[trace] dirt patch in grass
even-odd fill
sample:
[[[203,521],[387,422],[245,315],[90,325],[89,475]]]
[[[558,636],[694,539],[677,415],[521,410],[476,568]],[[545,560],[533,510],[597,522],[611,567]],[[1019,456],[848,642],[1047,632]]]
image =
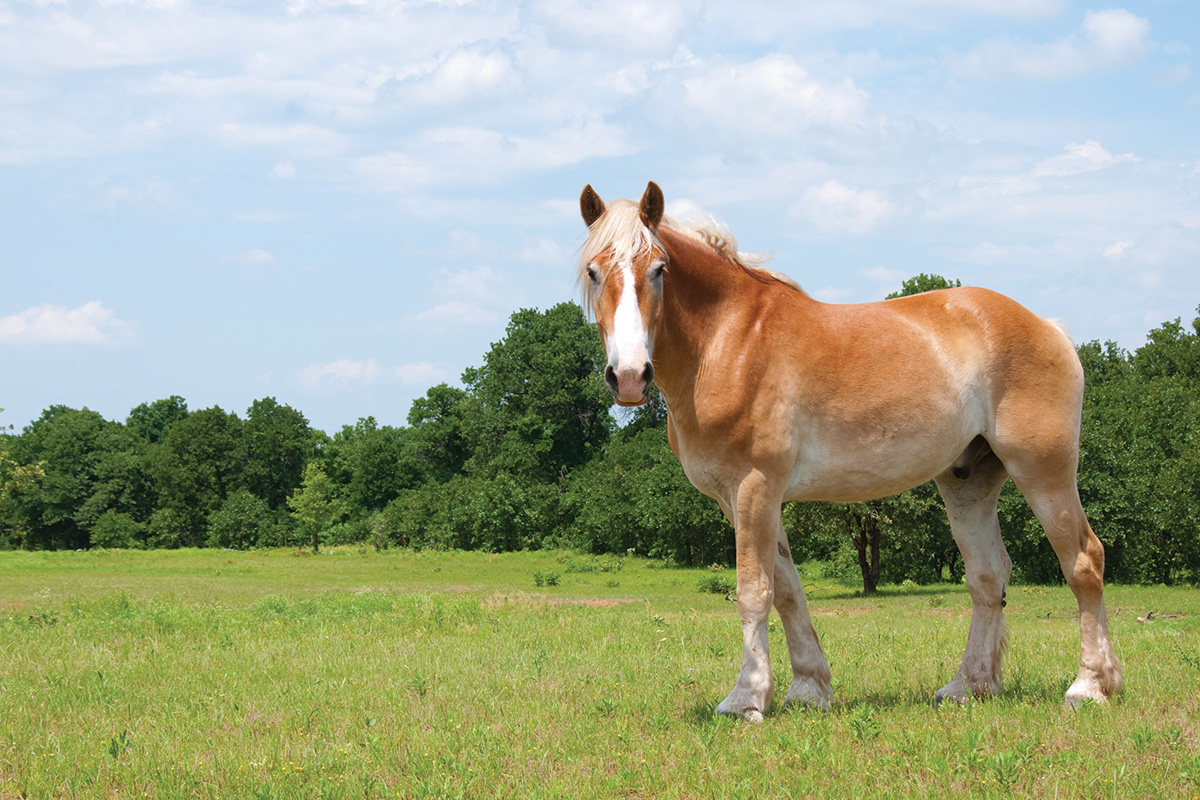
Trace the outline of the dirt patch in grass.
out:
[[[615,607],[626,604],[646,602],[640,598],[568,598],[554,597],[544,594],[531,594],[522,592],[510,593],[497,592],[485,598],[480,602],[484,609],[506,606],[513,606],[542,609],[549,606],[576,605],[591,607]]]
[[[877,610],[875,607],[859,606],[853,606],[844,608],[810,608],[810,615],[819,617],[840,616],[861,616],[873,613]]]

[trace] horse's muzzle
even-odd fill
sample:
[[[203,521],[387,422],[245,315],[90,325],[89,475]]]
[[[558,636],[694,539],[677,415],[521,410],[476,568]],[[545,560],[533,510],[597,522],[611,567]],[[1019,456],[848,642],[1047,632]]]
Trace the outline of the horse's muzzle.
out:
[[[648,390],[654,376],[654,370],[652,364],[647,361],[641,370],[634,368],[627,368],[615,369],[610,363],[605,370],[605,380],[613,394],[615,402],[619,405],[628,407],[641,405],[648,401]]]

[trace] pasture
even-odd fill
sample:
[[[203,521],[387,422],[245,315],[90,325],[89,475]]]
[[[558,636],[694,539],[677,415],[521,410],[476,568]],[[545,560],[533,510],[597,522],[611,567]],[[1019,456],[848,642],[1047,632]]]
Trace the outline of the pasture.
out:
[[[701,593],[698,584],[734,572],[674,569],[643,559],[542,552],[502,554],[348,550],[312,556],[285,551],[158,551],[0,552],[0,797],[304,798],[721,797],[1200,797],[1200,590],[1112,585],[1106,595],[1116,650],[1125,667],[1125,692],[1111,704],[1064,712],[1061,697],[1077,671],[1079,639],[1076,603],[1067,587],[1011,587],[1008,592],[1008,647],[1001,698],[932,708],[932,693],[954,676],[966,637],[970,602],[963,585],[888,587],[872,598],[802,571],[812,613],[833,671],[834,710],[779,712],[782,689],[763,725],[712,716],[738,668],[742,644],[735,606],[721,593]],[[782,630],[773,614],[770,633],[778,687],[790,679]]]

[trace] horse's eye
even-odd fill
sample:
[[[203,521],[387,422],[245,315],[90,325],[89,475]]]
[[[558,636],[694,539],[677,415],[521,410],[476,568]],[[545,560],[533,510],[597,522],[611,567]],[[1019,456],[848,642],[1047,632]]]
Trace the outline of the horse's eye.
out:
[[[587,277],[591,280],[593,284],[598,284],[600,279],[598,271],[592,266],[588,265],[586,269]]]
[[[651,280],[655,281],[660,280],[666,265],[666,261],[658,260],[651,264],[647,271],[647,277]]]

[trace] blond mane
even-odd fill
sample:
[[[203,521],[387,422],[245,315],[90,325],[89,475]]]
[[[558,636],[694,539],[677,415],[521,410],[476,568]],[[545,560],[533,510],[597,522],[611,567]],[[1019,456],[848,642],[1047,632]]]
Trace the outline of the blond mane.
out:
[[[576,280],[581,287],[585,309],[591,309],[591,281],[586,279],[588,265],[596,261],[603,254],[611,248],[614,262],[630,261],[649,256],[653,248],[666,252],[657,235],[642,222],[637,204],[628,200],[617,200],[607,205],[604,213],[590,228],[587,238],[581,248]],[[785,274],[766,268],[770,255],[759,253],[746,253],[739,251],[736,239],[724,225],[712,217],[700,223],[682,225],[664,216],[660,225],[705,244],[725,260],[758,276],[772,279],[801,291],[799,284]]]

